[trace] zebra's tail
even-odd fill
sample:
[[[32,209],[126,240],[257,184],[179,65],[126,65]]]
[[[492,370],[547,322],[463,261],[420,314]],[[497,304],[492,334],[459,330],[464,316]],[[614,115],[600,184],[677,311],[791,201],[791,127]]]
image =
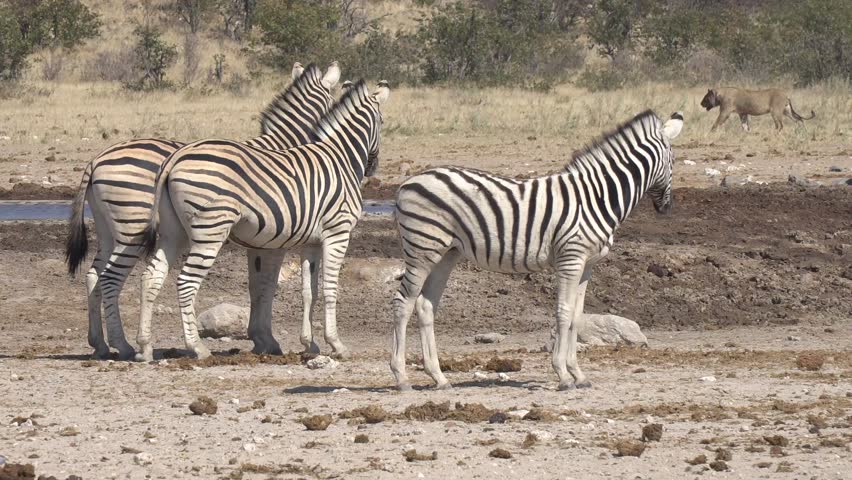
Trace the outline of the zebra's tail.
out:
[[[157,244],[157,240],[160,221],[159,209],[164,190],[170,173],[174,165],[173,159],[182,150],[178,149],[163,162],[157,175],[155,183],[156,185],[155,196],[148,224],[141,233],[142,238],[143,254],[147,257],[154,253]]]
[[[68,223],[68,235],[66,241],[65,258],[68,268],[69,275],[74,276],[79,270],[80,266],[87,255],[88,251],[88,244],[87,229],[84,216],[86,195],[90,186],[93,169],[93,162],[90,162],[85,169],[76,195],[73,200],[71,212]]]

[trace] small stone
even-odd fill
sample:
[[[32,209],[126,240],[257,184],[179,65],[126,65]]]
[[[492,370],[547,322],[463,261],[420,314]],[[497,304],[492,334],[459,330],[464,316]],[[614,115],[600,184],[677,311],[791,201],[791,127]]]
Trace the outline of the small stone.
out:
[[[253,452],[257,450],[257,445],[253,443],[247,443],[243,445],[243,447],[244,451],[249,452]]]
[[[324,431],[329,427],[333,420],[331,415],[325,414],[327,415],[316,415],[308,417],[302,419],[302,424],[310,431]]]
[[[503,382],[509,381],[510,379],[510,377],[505,373],[502,372],[498,373],[498,381]]]
[[[543,430],[534,430],[529,432],[529,435],[531,435],[539,442],[546,442],[551,440],[556,436],[550,432]]]
[[[192,402],[189,406],[191,412],[196,415],[213,415],[217,413],[218,407],[215,401],[210,398],[206,396],[200,396],[196,401]]]
[[[685,460],[685,461],[691,465],[696,465],[705,464],[707,463],[707,459],[706,455],[702,454],[700,454],[692,459]]]
[[[517,409],[519,410],[514,410],[506,412],[507,415],[520,419],[521,419],[527,415],[530,411],[529,410],[521,409]]]
[[[714,470],[715,471],[720,471],[718,472],[730,470],[729,469],[727,463],[721,460],[718,460],[714,461],[709,464],[710,468]]]
[[[489,452],[489,457],[501,459],[512,459],[512,454],[508,451],[504,449],[500,448],[496,448]]]
[[[838,166],[830,166],[829,169],[830,172],[842,172],[843,170],[843,168]]]
[[[704,382],[710,383],[711,382],[715,382],[716,380],[717,379],[713,376],[704,376],[699,379],[699,381]]]
[[[339,367],[339,362],[328,356],[320,355],[309,360],[306,364],[309,369],[333,369]]]
[[[691,166],[696,165],[696,162],[689,160],[683,160],[683,164]]]
[[[504,340],[505,336],[499,333],[491,332],[492,333],[480,334],[475,335],[474,339],[475,343],[490,344],[495,343],[499,343]]]
[[[663,425],[658,423],[652,423],[654,424],[645,425],[642,429],[642,441],[660,441],[663,431]]]
[[[615,446],[616,447],[617,455],[622,457],[626,456],[630,456],[639,457],[644,451],[646,447],[644,443],[632,440],[627,439],[623,439],[618,441]]]
[[[781,435],[774,435],[770,436],[763,436],[764,441],[770,445],[776,446],[785,447],[789,445],[789,440],[785,437]]]
[[[486,374],[478,371],[473,374],[474,379],[480,381],[485,380],[488,378]]]
[[[793,335],[787,337],[788,342],[789,341],[801,341],[801,337],[797,336],[791,336]]]
[[[369,439],[368,435],[364,434],[357,434],[354,439],[354,443],[358,443],[363,444],[369,443]]]
[[[718,176],[722,173],[718,170],[713,168],[705,168],[705,174],[712,177]]]
[[[76,425],[73,426],[65,427],[59,431],[59,435],[62,436],[75,436],[80,434],[81,433],[79,429]]]
[[[134,455],[134,463],[141,466],[153,464],[153,457],[151,453],[145,452],[141,452]]]
[[[492,424],[496,423],[500,423],[501,424],[506,422],[509,418],[509,417],[506,413],[502,412],[497,412],[495,413],[489,417],[488,421]]]
[[[343,387],[345,388],[341,388],[335,389],[331,392],[334,393],[343,393],[343,394],[347,393],[351,393],[351,391],[347,388]]]
[[[722,448],[717,448],[716,453],[715,460],[724,461],[728,461],[732,460],[733,456],[730,450],[729,450]]]

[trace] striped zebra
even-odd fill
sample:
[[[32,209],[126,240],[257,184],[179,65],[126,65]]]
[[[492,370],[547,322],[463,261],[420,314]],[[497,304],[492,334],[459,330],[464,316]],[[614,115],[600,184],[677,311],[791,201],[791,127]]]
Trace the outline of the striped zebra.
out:
[[[302,247],[303,278],[318,276],[316,264],[321,264],[325,314],[325,338],[338,355],[347,355],[347,349],[339,339],[336,323],[336,308],[338,277],[352,231],[362,211],[361,183],[364,177],[373,175],[378,165],[381,120],[380,106],[390,96],[387,82],[381,82],[377,91],[371,95],[362,80],[349,89],[315,127],[311,143],[283,151],[262,149],[226,140],[202,140],[180,149],[167,160],[158,176],[155,205],[171,205],[173,209],[155,208],[146,234],[146,248],[150,251],[167,248],[182,233],[168,231],[171,226],[161,222],[163,212],[178,218],[184,235],[189,239],[189,254],[176,281],[186,346],[201,359],[211,354],[199,338],[194,305],[198,290],[226,239],[257,252],[252,268],[258,281],[256,292],[263,297],[265,308],[270,308],[282,259],[287,248]],[[303,295],[314,295],[310,288],[317,283],[312,280],[303,283]],[[141,324],[151,319],[142,317]]]
[[[506,273],[535,272],[555,268],[558,300],[556,339],[551,363],[558,374],[560,390],[591,386],[577,364],[576,354],[577,320],[583,309],[584,296],[593,265],[608,253],[616,230],[647,191],[658,213],[668,213],[672,205],[672,166],[674,158],[670,141],[678,135],[683,124],[682,114],[676,113],[663,125],[653,112],[645,111],[574,156],[562,173],[526,180],[512,179],[466,168],[446,167],[433,169],[412,177],[400,186],[396,201],[396,219],[401,239],[405,271],[393,302],[395,319],[390,367],[401,390],[410,389],[405,369],[406,324],[413,311],[417,312],[425,369],[440,389],[451,386],[440,370],[433,327],[434,316],[451,270],[462,256],[483,269]]]
[[[98,250],[87,276],[89,327],[88,339],[96,358],[107,358],[111,350],[104,340],[101,319],[101,303],[105,310],[109,345],[118,349],[120,359],[134,358],[134,349],[126,340],[120,319],[119,293],[142,252],[140,233],[149,220],[154,199],[156,175],[165,159],[186,144],[162,139],[138,139],[111,146],[90,162],[85,169],[78,193],[73,203],[66,246],[66,259],[70,274],[76,274],[87,254],[88,246],[83,203],[88,201],[93,214],[98,241]],[[261,136],[249,140],[247,144],[271,148],[285,148],[306,142],[309,129],[329,108],[333,101],[329,90],[339,81],[340,71],[335,61],[322,77],[315,66],[309,66],[307,72],[297,61],[292,70],[293,81],[303,78],[304,93],[295,104],[280,93],[261,114]],[[270,353],[281,352],[270,332],[249,329],[257,348]],[[148,360],[152,360],[152,350],[141,355]],[[144,341],[151,336],[149,332],[141,332]],[[252,314],[252,328],[258,323]],[[249,264],[254,261],[250,252]],[[178,252],[168,252],[175,257]]]

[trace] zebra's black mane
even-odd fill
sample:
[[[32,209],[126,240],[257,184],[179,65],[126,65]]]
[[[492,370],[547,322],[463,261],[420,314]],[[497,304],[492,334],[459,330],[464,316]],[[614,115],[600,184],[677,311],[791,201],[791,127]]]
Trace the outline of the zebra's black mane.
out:
[[[276,112],[284,112],[289,110],[288,103],[294,103],[290,101],[296,94],[299,90],[304,90],[307,85],[312,84],[320,84],[322,80],[322,73],[315,63],[310,63],[304,70],[302,74],[280,93],[276,95],[273,99],[261,113],[261,134],[267,134],[266,125],[275,122]]]
[[[333,135],[335,127],[341,122],[346,120],[357,108],[361,106],[369,94],[365,80],[361,79],[348,89],[332,108],[332,109],[321,118],[314,129],[313,134],[316,140],[322,140],[327,137]]]
[[[619,125],[612,130],[596,138],[592,142],[581,149],[573,153],[572,158],[565,166],[565,170],[570,170],[572,166],[583,160],[591,158],[598,158],[597,154],[606,148],[611,139],[621,137],[635,125],[640,125],[646,122],[650,119],[655,122],[659,123],[659,119],[653,110],[648,109],[633,117],[633,118]]]

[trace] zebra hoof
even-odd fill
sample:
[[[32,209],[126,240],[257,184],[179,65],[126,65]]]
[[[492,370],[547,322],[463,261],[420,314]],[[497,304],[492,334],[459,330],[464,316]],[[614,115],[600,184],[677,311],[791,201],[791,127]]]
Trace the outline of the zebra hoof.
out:
[[[578,386],[573,383],[560,383],[557,390],[560,391],[568,391],[576,389],[577,387]]]
[[[401,392],[409,392],[413,391],[413,389],[411,385],[407,383],[401,383],[397,385],[397,389]]]
[[[136,354],[135,350],[131,349],[132,350],[127,350],[119,351],[118,358],[121,361],[130,361],[135,360]]]
[[[591,382],[587,380],[583,380],[585,381],[575,383],[574,386],[578,389],[582,389],[591,388],[592,386]]]
[[[105,350],[97,349],[92,353],[91,358],[91,359],[96,360],[107,360],[111,358],[111,353],[108,347]]]
[[[332,355],[333,358],[344,361],[349,360],[352,358],[352,354],[349,350],[344,348],[339,351],[334,352]]]
[[[451,390],[453,387],[451,383],[447,382],[446,383],[436,384],[435,389],[438,390]]]
[[[190,349],[196,352],[195,353],[198,360],[202,360],[207,358],[211,356],[211,353],[207,347],[203,345],[199,345]]]
[[[321,351],[319,347],[315,342],[311,341],[309,344],[304,344],[305,348],[304,352],[308,354],[318,355],[322,352]]]

